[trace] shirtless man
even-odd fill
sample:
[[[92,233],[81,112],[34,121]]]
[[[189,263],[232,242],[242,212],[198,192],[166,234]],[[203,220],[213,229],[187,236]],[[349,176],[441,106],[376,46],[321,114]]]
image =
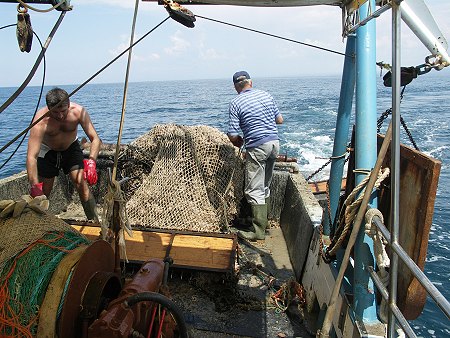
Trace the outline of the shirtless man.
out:
[[[98,222],[98,217],[96,211],[96,203],[88,185],[92,185],[97,182],[96,161],[101,145],[101,141],[92,123],[89,115],[85,108],[78,104],[70,101],[68,93],[64,90],[59,88],[53,88],[46,95],[47,106],[40,109],[37,113],[34,122],[46,114],[43,119],[34,126],[30,131],[26,164],[29,183],[31,187],[30,194],[33,198],[44,194],[49,198],[55,179],[61,169],[69,175],[78,192],[84,211],[88,219]],[[78,125],[80,125],[91,142],[90,152],[88,160],[83,159],[83,154],[77,138]]]

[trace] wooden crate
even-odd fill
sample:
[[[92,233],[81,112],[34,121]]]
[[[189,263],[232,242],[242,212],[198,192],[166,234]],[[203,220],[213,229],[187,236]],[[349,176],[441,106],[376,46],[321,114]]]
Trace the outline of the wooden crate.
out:
[[[127,259],[132,262],[144,262],[152,258],[159,258],[163,259],[169,255],[173,260],[173,267],[224,272],[232,272],[234,268],[234,264],[236,255],[237,239],[235,235],[218,234],[168,231],[157,231],[144,229],[146,230],[133,230],[133,237],[125,235]],[[92,241],[100,237],[100,227],[91,225],[84,225],[79,222],[74,223],[66,220],[74,228],[79,231]]]

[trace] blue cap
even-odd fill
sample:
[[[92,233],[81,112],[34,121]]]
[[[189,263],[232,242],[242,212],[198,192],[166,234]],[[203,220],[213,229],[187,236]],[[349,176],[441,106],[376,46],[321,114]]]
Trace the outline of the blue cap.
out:
[[[237,71],[233,76],[233,83],[235,84],[239,82],[247,79],[251,79],[249,74],[245,71]]]

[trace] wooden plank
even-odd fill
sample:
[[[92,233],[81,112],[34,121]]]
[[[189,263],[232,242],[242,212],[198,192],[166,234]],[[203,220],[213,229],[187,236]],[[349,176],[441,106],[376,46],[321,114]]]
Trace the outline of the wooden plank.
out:
[[[424,269],[430,231],[434,209],[434,205],[438,184],[441,162],[405,145],[401,145],[400,154],[400,174],[399,225],[399,242],[408,255],[413,259],[420,269]],[[402,261],[399,261],[398,279],[398,305],[405,317],[409,320],[417,318],[423,310],[427,295],[425,290]],[[390,178],[381,185],[378,209],[383,213],[385,225],[390,228]],[[390,167],[390,156],[386,156],[383,167]],[[383,137],[379,135],[377,144],[381,145]],[[387,155],[391,154],[389,149]]]
[[[133,230],[133,237],[125,236],[127,256],[128,260],[136,262],[144,262],[152,258],[159,258],[164,259],[173,235],[169,256],[174,260],[174,267],[190,268],[215,271],[224,271],[231,272],[233,268],[233,263],[236,252],[236,240],[235,236],[231,235],[218,236],[213,234],[185,233],[176,233],[151,231]],[[85,225],[71,225],[76,229],[86,236],[89,240],[95,240],[100,235],[100,227]]]
[[[328,180],[324,180],[326,181],[310,182],[309,185],[313,194],[319,194],[326,193],[327,188],[327,184]],[[341,190],[345,190],[346,186],[346,178],[344,178],[342,179]]]

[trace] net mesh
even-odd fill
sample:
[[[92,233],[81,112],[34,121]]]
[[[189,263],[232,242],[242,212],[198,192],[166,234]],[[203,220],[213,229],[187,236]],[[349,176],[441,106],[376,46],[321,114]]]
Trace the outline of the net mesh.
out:
[[[39,309],[43,300],[53,273],[61,260],[67,253],[81,245],[89,243],[87,239],[64,222],[49,214],[39,214],[31,211],[14,218],[0,219],[0,246],[1,250],[0,263],[0,337],[34,337],[37,332]]]
[[[127,201],[127,214],[131,224],[151,228],[207,232],[222,232],[226,230],[230,222],[238,213],[239,203],[243,196],[244,163],[237,148],[232,145],[226,135],[213,127],[205,126],[186,126],[169,124],[154,126],[151,131],[134,140],[119,155],[119,171],[122,177],[130,178],[122,187]]]

